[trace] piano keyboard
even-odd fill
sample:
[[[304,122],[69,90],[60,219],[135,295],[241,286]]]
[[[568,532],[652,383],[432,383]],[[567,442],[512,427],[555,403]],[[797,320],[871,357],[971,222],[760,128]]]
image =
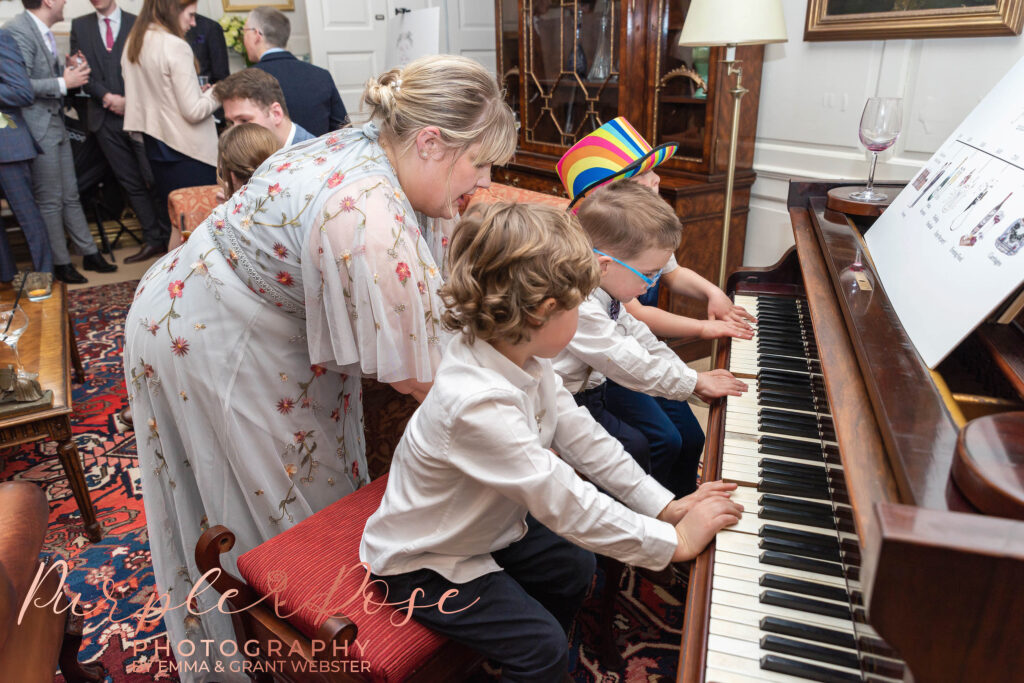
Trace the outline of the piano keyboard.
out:
[[[705,680],[720,683],[767,681],[796,681],[900,683],[905,667],[866,622],[859,580],[859,547],[846,497],[842,468],[806,303],[793,297],[736,295],[735,301],[759,318],[753,340],[732,340],[729,371],[756,382],[756,391],[726,399],[721,479],[738,483],[734,497],[746,508],[739,523],[717,534]]]

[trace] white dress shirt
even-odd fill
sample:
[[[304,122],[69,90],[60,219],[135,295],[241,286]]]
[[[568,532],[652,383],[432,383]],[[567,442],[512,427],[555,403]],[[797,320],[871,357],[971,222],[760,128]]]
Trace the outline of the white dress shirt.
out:
[[[116,43],[119,32],[122,16],[122,12],[119,7],[115,7],[114,11],[110,15],[105,17],[97,11],[97,16],[100,36],[102,45],[106,48],[106,28],[107,26],[106,19],[109,19],[113,37]]]
[[[674,253],[673,253],[660,273],[663,275],[673,271],[679,267],[676,259]]]
[[[37,16],[32,12],[27,12],[35,23],[43,38],[43,42],[48,48],[52,47],[54,51],[57,51],[54,35],[49,27]],[[61,95],[67,95],[67,87],[64,79],[61,75],[57,78]],[[60,57],[58,51],[56,57],[60,65]]]
[[[676,400],[686,400],[693,392],[697,379],[697,372],[691,369],[665,344],[657,339],[645,324],[637,320],[622,307],[617,320],[612,320],[609,311],[612,297],[599,287],[580,306],[577,332],[569,344],[553,361],[554,368],[570,392],[576,393],[599,386],[606,378],[635,391]]]
[[[532,359],[522,369],[481,339],[469,345],[461,333],[450,341],[430,392],[410,421],[393,457],[387,488],[379,509],[368,519],[360,544],[360,557],[378,575],[391,575],[428,568],[459,584],[501,569],[490,554],[524,537],[528,512],[552,531],[582,547],[631,564],[660,569],[668,564],[678,542],[673,526],[655,518],[674,496],[645,472],[564,388],[547,359]],[[577,475],[574,468],[625,503],[620,504]]]
[[[297,130],[296,124],[293,122],[291,122],[289,134],[282,148],[286,148],[291,146],[294,142],[294,140]]]

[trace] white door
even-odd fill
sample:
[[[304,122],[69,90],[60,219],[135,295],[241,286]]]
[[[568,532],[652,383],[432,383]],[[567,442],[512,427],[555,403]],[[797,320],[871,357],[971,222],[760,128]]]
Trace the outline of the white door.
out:
[[[395,16],[395,8],[418,9],[441,6],[440,50],[477,59],[491,70],[495,70],[494,29],[494,3],[490,0],[307,0],[306,5],[312,63],[328,69],[333,76],[346,107],[353,116],[359,112],[365,82],[385,69],[386,22]]]

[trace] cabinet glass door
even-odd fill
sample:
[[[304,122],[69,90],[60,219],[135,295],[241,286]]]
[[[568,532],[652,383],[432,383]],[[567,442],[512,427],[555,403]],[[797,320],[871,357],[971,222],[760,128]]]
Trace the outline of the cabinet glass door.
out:
[[[709,84],[709,63],[712,49],[705,47],[682,47],[677,44],[689,6],[689,0],[658,0],[657,15],[661,21],[655,58],[653,125],[654,144],[677,142],[680,146],[675,159],[703,162],[704,146],[707,123],[707,104]]]
[[[523,141],[528,145],[571,146],[580,138],[618,115],[619,65],[619,37],[623,15],[620,0],[521,0],[525,60],[521,66],[525,101],[521,105]]]

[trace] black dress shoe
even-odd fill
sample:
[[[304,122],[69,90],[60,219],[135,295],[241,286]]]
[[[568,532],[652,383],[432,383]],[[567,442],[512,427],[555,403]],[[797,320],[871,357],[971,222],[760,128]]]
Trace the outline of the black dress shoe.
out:
[[[83,256],[83,270],[90,270],[102,273],[117,271],[117,266],[113,264],[106,262],[101,253],[97,252],[96,253]]]
[[[63,265],[54,265],[53,268],[54,277],[63,282],[70,284],[81,284],[89,282],[81,273],[76,270],[72,264],[65,264]]]
[[[144,244],[139,251],[132,255],[124,258],[123,263],[128,264],[149,260],[167,253],[167,248],[156,247],[149,244]]]

